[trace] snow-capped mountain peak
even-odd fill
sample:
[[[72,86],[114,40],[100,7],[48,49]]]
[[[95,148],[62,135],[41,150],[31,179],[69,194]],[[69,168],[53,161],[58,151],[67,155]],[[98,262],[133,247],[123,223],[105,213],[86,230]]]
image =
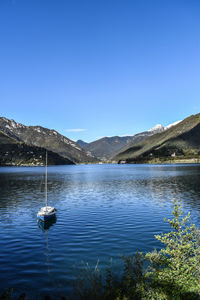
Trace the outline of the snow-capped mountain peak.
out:
[[[175,122],[171,124],[170,124],[165,127],[164,126],[164,130],[166,130],[176,125],[182,121],[183,120],[180,120]]]
[[[158,124],[156,125],[152,128],[149,130],[147,131],[150,132],[161,132],[165,129],[164,128],[161,124]]]
[[[176,125],[182,121],[183,120],[178,120],[180,121],[177,121],[164,127],[164,126],[161,125],[163,124],[158,124],[156,125],[152,128],[147,131],[152,133],[152,134],[161,132],[166,130]]]

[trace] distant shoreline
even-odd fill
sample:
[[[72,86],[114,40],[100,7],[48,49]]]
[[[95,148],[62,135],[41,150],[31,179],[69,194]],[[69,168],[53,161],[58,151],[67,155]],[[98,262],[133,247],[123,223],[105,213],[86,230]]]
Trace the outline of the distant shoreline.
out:
[[[134,161],[130,162],[111,162],[93,163],[80,163],[72,165],[67,165],[61,164],[49,165],[50,167],[53,166],[74,166],[79,165],[77,166],[84,165],[112,165],[116,164],[131,165],[141,165],[139,164],[146,165],[151,165],[155,164],[159,165],[170,164],[200,164],[200,159],[196,159],[192,158],[194,159],[184,159],[168,160],[164,160],[156,159],[149,161],[142,161],[138,162]],[[0,165],[0,169],[2,167],[44,167],[44,165],[40,164],[42,165],[34,164],[36,165],[30,164],[6,164],[4,165]]]
[[[196,164],[200,163],[200,158],[196,158],[186,159],[187,158],[179,159],[165,159],[155,158],[151,160],[132,161],[128,161],[122,162],[124,161],[119,162],[119,164],[178,164],[182,163],[187,164]]]

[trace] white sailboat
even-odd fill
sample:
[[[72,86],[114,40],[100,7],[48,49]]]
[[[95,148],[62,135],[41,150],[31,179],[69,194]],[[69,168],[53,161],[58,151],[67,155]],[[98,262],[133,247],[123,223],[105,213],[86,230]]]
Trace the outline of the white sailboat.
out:
[[[53,218],[55,218],[56,214],[56,209],[53,207],[47,205],[48,200],[47,199],[47,150],[46,153],[46,157],[45,174],[45,200],[46,206],[41,208],[37,214],[38,221],[39,220],[43,222],[51,220]]]

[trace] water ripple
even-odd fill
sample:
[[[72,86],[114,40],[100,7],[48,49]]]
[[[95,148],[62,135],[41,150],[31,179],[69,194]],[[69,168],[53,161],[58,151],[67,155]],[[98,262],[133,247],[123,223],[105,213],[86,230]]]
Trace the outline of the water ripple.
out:
[[[122,254],[132,254],[139,250],[146,252],[160,247],[159,242],[155,240],[154,235],[170,230],[168,224],[163,221],[163,217],[170,217],[174,197],[182,202],[184,211],[191,211],[194,222],[200,225],[200,165],[167,165],[163,166],[143,165],[88,165],[84,166],[64,166],[48,167],[48,194],[49,204],[58,208],[56,223],[48,231],[43,231],[37,226],[36,215],[40,207],[44,205],[44,171],[42,167],[32,168],[0,168],[0,263],[1,267],[0,282],[0,292],[6,287],[12,287],[17,292],[25,292],[30,295],[30,299],[41,299],[45,294],[62,293],[70,290],[75,276],[74,267],[83,268],[82,262],[88,262],[91,266],[95,266],[99,258],[101,268],[108,266],[111,257],[119,261]]]

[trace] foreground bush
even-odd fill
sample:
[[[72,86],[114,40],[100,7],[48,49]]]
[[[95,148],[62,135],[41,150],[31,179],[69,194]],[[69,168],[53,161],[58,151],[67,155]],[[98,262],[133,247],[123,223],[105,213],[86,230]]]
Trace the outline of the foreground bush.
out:
[[[145,276],[149,279],[154,290],[151,294],[156,295],[160,293],[164,294],[166,300],[170,295],[174,299],[200,299],[200,231],[196,229],[195,225],[191,223],[190,214],[182,218],[183,213],[179,204],[175,200],[173,213],[174,218],[168,221],[173,230],[169,233],[155,236],[155,238],[165,245],[159,252],[155,251],[151,253],[147,253],[145,257],[150,263],[150,271],[147,271]]]

